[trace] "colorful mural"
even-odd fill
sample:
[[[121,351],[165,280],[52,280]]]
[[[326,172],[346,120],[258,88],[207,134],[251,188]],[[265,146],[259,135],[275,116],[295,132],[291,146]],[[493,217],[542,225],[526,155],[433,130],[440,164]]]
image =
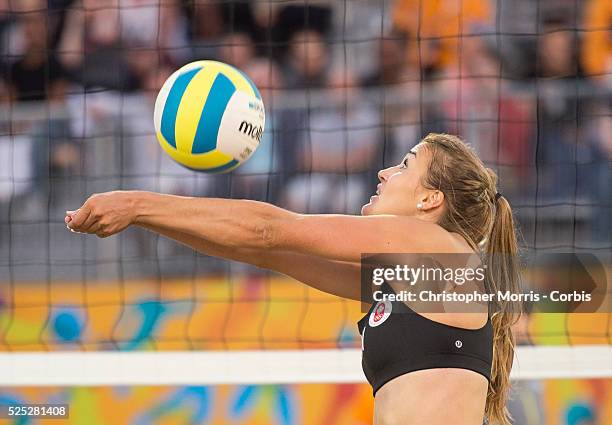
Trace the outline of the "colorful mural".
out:
[[[3,285],[0,289],[0,351],[93,350],[189,350],[277,349],[359,347],[359,339],[355,323],[361,315],[359,303],[338,299],[281,277],[245,276],[232,280],[217,278],[178,280],[80,283],[64,282]],[[357,425],[371,423],[373,401],[370,388],[366,384],[342,385],[299,385],[182,387],[0,388],[0,402],[43,403],[69,403],[71,419],[60,422],[68,424],[264,424],[268,425],[319,424]],[[579,425],[612,423],[612,380],[556,381],[522,383],[517,386],[512,406],[519,424]],[[544,314],[531,316],[524,324],[526,339],[538,344],[607,344],[612,333],[612,322],[607,314]],[[0,419],[0,423],[37,424],[34,420],[17,422]]]
[[[356,324],[361,315],[359,303],[338,298],[304,286],[288,279],[256,276],[230,280],[223,279],[142,281],[118,282],[31,284],[21,283],[0,291],[0,350],[99,350],[103,349],[146,350],[299,348],[325,348],[341,346],[358,346],[359,339]]]
[[[104,388],[31,388],[5,389],[0,392],[0,403],[8,401],[68,403],[70,407],[70,418],[60,423],[93,425],[116,424],[148,425],[153,424],[175,425],[196,424],[213,424],[217,425],[242,424],[290,425],[297,424],[367,424],[371,422],[372,408],[371,390],[365,385],[294,385],[290,386],[226,386],[204,387],[126,387]],[[0,424],[7,423],[35,424],[47,422],[34,420],[20,422],[0,420]]]
[[[12,388],[0,388],[0,403],[67,403],[70,407],[70,418],[65,420],[45,421],[32,419],[16,420],[0,420],[0,424],[41,425],[48,423],[60,423],[68,425],[186,425],[205,424],[220,425],[370,425],[374,406],[370,387],[364,384],[325,385],[321,384],[302,384],[304,385],[153,387]],[[612,380],[557,380],[540,382],[521,383],[514,392],[511,409],[516,425],[604,425],[612,423]]]

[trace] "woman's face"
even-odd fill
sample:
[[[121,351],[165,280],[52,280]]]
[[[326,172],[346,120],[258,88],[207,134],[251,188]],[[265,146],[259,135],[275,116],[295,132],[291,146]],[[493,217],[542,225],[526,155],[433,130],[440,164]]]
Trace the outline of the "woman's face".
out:
[[[379,171],[378,176],[380,182],[377,187],[377,194],[371,197],[369,202],[362,207],[362,215],[375,215],[386,214],[410,216],[414,216],[418,213],[417,204],[425,199],[428,191],[421,185],[422,178],[427,172],[431,155],[429,149],[424,149],[425,145],[421,143],[413,148],[404,158],[400,164]]]

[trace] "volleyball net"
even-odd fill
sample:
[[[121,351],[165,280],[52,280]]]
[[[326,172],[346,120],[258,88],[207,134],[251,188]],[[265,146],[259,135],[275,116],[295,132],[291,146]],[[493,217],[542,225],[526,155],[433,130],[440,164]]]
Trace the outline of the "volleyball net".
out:
[[[188,2],[127,0],[116,2],[61,2],[50,8],[34,2],[11,2],[1,12],[0,146],[0,385],[99,385],[336,382],[360,382],[360,339],[355,322],[362,316],[358,303],[326,295],[283,277],[240,264],[203,256],[164,238],[134,228],[105,240],[67,232],[62,217],[93,193],[121,189],[141,189],[186,195],[264,200],[302,213],[356,213],[375,190],[377,170],[395,163],[428,132],[459,133],[499,175],[500,192],[512,203],[525,253],[592,253],[602,259],[609,281],[611,244],[610,58],[600,41],[606,37],[607,21],[600,22],[599,2],[540,2],[460,1],[456,9],[439,6],[443,2],[397,1]],[[267,114],[266,129],[256,154],[230,175],[207,175],[183,169],[163,153],[155,139],[152,116],[155,96],[166,77],[181,65],[197,59],[215,59],[232,64],[247,73],[261,91]],[[609,301],[592,313],[546,313],[526,315],[515,328],[520,342],[513,379],[612,377],[612,324]]]

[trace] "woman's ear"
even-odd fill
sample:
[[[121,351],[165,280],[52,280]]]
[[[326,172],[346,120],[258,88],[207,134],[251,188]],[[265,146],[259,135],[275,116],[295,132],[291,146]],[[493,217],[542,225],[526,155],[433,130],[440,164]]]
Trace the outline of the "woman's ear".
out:
[[[424,199],[421,202],[423,211],[434,209],[442,205],[444,201],[444,193],[439,190],[433,190],[428,192]]]

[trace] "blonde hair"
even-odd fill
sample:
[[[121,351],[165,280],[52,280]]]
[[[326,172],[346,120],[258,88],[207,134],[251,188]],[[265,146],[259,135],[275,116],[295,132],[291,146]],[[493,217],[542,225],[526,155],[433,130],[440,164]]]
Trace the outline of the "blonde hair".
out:
[[[519,281],[518,247],[511,207],[506,199],[497,193],[497,176],[494,171],[486,167],[478,157],[459,137],[446,134],[429,133],[422,141],[431,153],[431,161],[428,167],[428,171],[422,183],[425,188],[440,190],[445,196],[445,210],[438,224],[450,232],[461,234],[474,250],[482,252],[489,263],[487,281],[489,291],[518,291]],[[493,359],[485,410],[485,416],[490,424],[510,425],[511,418],[506,406],[510,384],[509,376],[514,356],[514,339],[510,327],[518,320],[519,314],[514,304],[499,302],[492,306],[493,346]]]

